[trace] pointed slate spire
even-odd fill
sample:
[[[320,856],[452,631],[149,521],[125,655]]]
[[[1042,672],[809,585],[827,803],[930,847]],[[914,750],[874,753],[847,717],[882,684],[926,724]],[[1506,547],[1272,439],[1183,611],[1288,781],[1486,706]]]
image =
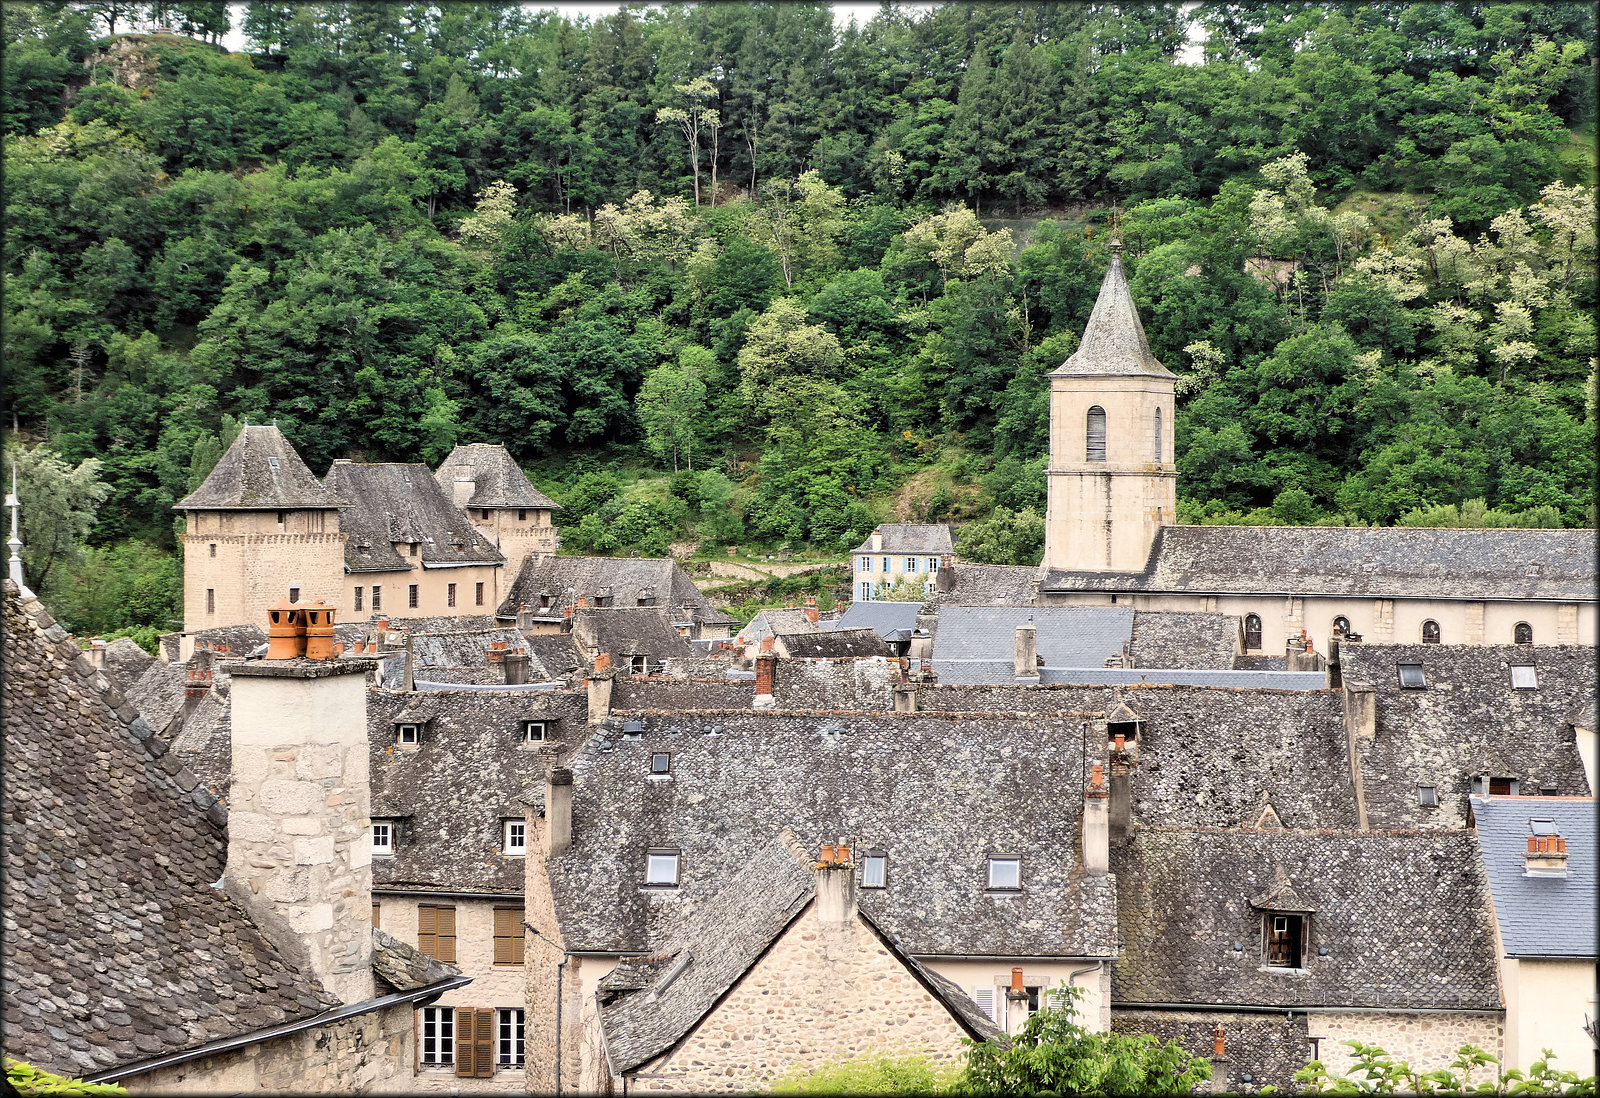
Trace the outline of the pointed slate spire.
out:
[[[238,436],[201,486],[174,506],[173,510],[284,510],[337,508],[343,503],[318,481],[277,426],[247,426],[242,427]]]
[[[1122,267],[1120,240],[1114,239],[1110,242],[1111,262],[1078,349],[1055,371],[1055,375],[1148,376],[1171,378],[1177,377],[1159,362],[1151,351]]]

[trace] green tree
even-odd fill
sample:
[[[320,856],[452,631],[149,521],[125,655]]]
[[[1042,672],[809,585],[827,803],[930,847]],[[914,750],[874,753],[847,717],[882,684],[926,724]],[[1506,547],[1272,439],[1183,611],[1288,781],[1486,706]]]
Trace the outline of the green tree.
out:
[[[704,351],[700,348],[686,348],[677,362],[659,366],[646,375],[637,398],[637,413],[645,434],[646,445],[663,463],[670,452],[673,471],[678,472],[680,452],[692,472],[694,446],[699,419],[704,410],[707,388],[693,351]]]
[[[83,544],[94,525],[96,511],[111,491],[98,480],[102,462],[90,457],[73,466],[44,444],[27,449],[14,439],[7,438],[0,477],[9,489],[14,469],[21,508],[20,534],[25,577],[36,592],[46,597],[61,568],[76,561],[83,553]]]

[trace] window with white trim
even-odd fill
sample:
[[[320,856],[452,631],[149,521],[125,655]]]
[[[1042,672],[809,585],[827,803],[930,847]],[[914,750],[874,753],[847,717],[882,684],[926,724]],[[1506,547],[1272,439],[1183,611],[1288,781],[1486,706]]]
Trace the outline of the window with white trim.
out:
[[[679,882],[679,852],[674,849],[653,849],[648,851],[645,884],[652,887],[676,887]]]
[[[525,819],[505,819],[503,823],[503,853],[507,855],[521,856],[526,854],[526,843],[527,825]]]
[[[859,560],[859,571],[863,573],[871,573],[873,569],[872,567],[873,559],[871,556],[862,556]]]
[[[374,820],[372,824],[372,852],[374,856],[393,856],[395,843],[395,825],[390,821],[382,821]]]
[[[547,722],[540,720],[525,720],[523,724],[523,738],[525,743],[541,743],[545,741],[547,733]]]
[[[421,1012],[422,1017],[419,1031],[420,1051],[419,1059],[423,1066],[446,1066],[454,1064],[454,1030],[453,1007],[424,1007]]]
[[[1510,668],[1511,683],[1512,689],[1525,690],[1538,689],[1538,684],[1536,667],[1531,664],[1512,664]]]
[[[908,574],[913,574],[917,572],[917,558],[913,556],[909,556],[905,558],[905,564],[904,571]]]
[[[417,745],[420,741],[420,725],[415,723],[401,723],[396,726],[396,735],[397,743],[401,745]]]
[[[992,890],[1003,890],[1014,891],[1020,889],[1020,858],[1015,856],[990,856],[988,862],[987,887]]]
[[[525,1062],[524,1041],[524,1010],[520,1008],[501,1008],[496,1010],[496,1068],[511,1068],[523,1066]]]
[[[861,879],[861,886],[865,888],[886,888],[886,855],[879,853],[866,854],[862,864]]]

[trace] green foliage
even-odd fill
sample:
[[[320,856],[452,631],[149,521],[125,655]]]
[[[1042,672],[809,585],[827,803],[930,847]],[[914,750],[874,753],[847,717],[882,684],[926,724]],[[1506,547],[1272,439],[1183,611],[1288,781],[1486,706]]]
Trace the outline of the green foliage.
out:
[[[956,554],[962,559],[981,563],[1015,565],[1038,565],[1042,556],[1045,534],[1045,519],[1031,507],[1014,512],[999,504],[988,519],[965,524],[960,529],[956,545]]]
[[[7,1056],[5,1062],[7,1083],[21,1095],[47,1095],[65,1098],[120,1098],[128,1093],[125,1088],[117,1084],[91,1084],[78,1079],[62,1077]]]
[[[1185,1094],[1210,1077],[1211,1065],[1206,1059],[1188,1054],[1176,1041],[1160,1042],[1152,1036],[1089,1032],[1075,1022],[1075,1004],[1083,989],[1064,984],[1049,994],[1059,1002],[1031,1014],[1020,1033],[993,1041],[967,1041],[967,1062],[957,1088],[959,1093],[989,1095],[1052,1095]]]
[[[903,1094],[924,1095],[946,1094],[952,1092],[958,1073],[954,1068],[936,1066],[921,1056],[895,1058],[879,1057],[830,1064],[812,1071],[792,1070],[773,1084],[772,1094],[844,1094],[885,1095]]]
[[[1353,1040],[1344,1042],[1354,1052],[1351,1070],[1345,1075],[1332,1075],[1320,1060],[1314,1060],[1294,1076],[1294,1093],[1335,1094],[1400,1093],[1417,1094],[1596,1094],[1596,1078],[1553,1068],[1554,1053],[1546,1048],[1526,1073],[1516,1068],[1498,1071],[1499,1060],[1482,1049],[1469,1044],[1461,1046],[1450,1068],[1418,1073],[1406,1061],[1393,1058],[1383,1048]],[[1474,1075],[1487,1067],[1487,1078],[1477,1080]],[[1262,1093],[1276,1093],[1275,1088],[1267,1087]]]
[[[93,526],[97,510],[110,491],[99,479],[100,461],[89,457],[74,467],[44,444],[27,450],[15,438],[7,438],[0,475],[9,494],[14,471],[21,510],[19,535],[23,543],[21,552],[26,580],[42,598],[59,581],[61,570],[82,560],[83,542]]]

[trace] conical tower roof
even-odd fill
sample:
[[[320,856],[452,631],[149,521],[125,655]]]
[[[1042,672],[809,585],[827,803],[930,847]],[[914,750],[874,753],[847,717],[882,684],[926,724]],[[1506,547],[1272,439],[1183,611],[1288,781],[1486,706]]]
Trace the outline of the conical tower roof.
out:
[[[277,426],[246,426],[241,429],[239,435],[201,486],[174,506],[174,510],[258,510],[335,509],[343,502],[320,484]]]
[[[1151,351],[1129,288],[1120,258],[1121,244],[1115,241],[1111,245],[1112,259],[1078,349],[1053,374],[1061,376],[1152,376],[1166,378],[1177,377],[1156,359]]]

